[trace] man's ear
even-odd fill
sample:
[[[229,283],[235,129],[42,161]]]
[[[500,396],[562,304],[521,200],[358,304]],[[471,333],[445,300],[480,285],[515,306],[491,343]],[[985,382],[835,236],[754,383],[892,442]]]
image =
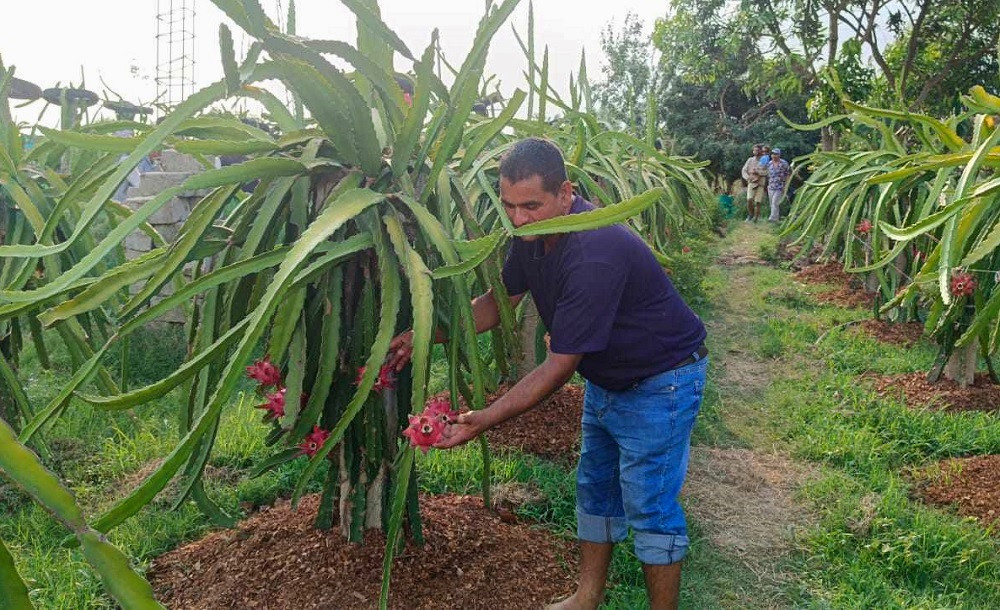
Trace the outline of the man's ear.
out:
[[[560,205],[568,212],[572,205],[573,197],[573,183],[567,180],[560,185],[559,194]]]

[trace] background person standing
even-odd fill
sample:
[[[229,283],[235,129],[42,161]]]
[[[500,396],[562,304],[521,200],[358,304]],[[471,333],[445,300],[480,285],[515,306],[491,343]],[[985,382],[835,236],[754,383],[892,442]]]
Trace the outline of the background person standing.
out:
[[[747,214],[746,221],[756,221],[760,215],[760,207],[764,200],[766,192],[766,172],[761,165],[763,149],[759,144],[752,147],[752,156],[747,159],[742,169],[741,174],[747,185]]]
[[[777,223],[780,219],[780,205],[784,197],[788,178],[791,172],[788,162],[781,158],[781,150],[775,147],[770,154],[770,162],[767,167],[768,171],[768,184],[767,188],[770,202],[770,212],[769,221]]]

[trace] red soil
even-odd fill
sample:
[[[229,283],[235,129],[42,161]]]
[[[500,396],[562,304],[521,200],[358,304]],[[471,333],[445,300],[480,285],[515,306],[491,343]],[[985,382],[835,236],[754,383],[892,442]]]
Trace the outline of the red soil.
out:
[[[929,504],[941,506],[954,506],[959,514],[976,518],[985,526],[994,527],[1000,524],[1000,455],[988,455],[945,460],[934,467],[918,473],[915,494]]]

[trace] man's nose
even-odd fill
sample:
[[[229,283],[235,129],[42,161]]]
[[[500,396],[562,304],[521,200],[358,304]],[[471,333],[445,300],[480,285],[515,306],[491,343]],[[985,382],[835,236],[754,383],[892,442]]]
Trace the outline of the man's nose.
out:
[[[528,222],[528,217],[527,212],[519,208],[515,208],[513,213],[512,221],[516,228],[522,226]]]

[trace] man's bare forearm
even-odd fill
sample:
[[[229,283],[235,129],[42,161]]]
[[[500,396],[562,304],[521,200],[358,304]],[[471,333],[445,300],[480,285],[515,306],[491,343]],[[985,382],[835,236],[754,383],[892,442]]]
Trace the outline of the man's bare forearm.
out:
[[[563,355],[550,353],[544,362],[531,371],[499,399],[483,412],[487,421],[486,429],[492,427],[506,420],[521,414],[542,401],[568,381],[573,376],[582,355]]]

